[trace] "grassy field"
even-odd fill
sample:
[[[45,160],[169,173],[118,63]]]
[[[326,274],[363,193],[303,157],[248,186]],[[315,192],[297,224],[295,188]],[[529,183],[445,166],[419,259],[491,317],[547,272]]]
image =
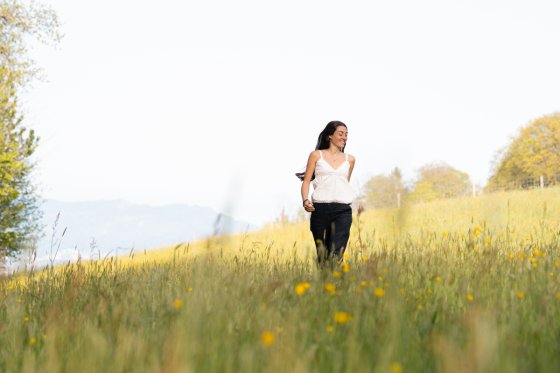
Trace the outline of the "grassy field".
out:
[[[355,216],[345,264],[324,270],[316,268],[313,244],[307,223],[269,227],[254,233],[213,239],[125,259],[76,264],[18,277],[5,278],[0,285],[0,371],[133,372],[248,372],[252,371],[295,372],[553,372],[560,371],[560,189],[502,193],[402,207],[398,210],[373,210]]]

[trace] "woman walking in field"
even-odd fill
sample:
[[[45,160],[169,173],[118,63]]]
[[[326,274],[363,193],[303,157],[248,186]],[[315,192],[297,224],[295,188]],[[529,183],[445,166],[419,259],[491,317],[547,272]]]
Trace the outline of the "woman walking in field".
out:
[[[348,134],[347,126],[339,121],[331,121],[319,135],[315,151],[310,153],[305,172],[296,174],[302,181],[301,194],[304,208],[307,212],[311,212],[310,227],[316,245],[319,265],[331,260],[341,262],[349,237],[352,220],[351,204],[355,194],[349,183],[355,162],[355,157],[344,153]],[[314,190],[310,201],[309,192],[311,182],[313,182]]]

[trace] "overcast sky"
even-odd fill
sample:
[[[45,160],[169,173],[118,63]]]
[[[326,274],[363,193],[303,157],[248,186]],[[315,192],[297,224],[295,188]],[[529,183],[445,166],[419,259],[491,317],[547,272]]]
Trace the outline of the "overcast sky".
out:
[[[506,145],[519,128],[537,117],[560,110],[560,37],[559,6],[557,1],[414,1],[234,1],[48,0],[62,21],[65,36],[57,49],[37,47],[33,54],[48,80],[34,84],[24,96],[27,125],[35,128],[42,139],[37,154],[39,168],[36,176],[44,197],[66,201],[122,198],[131,202],[152,204],[185,203],[211,207],[257,224],[273,219],[284,208],[291,214],[300,206],[300,183],[293,174],[302,170],[322,128],[331,120],[341,120],[349,126],[348,152],[358,158],[352,182],[357,189],[372,176],[400,166],[406,179],[413,179],[419,166],[439,160],[470,174],[475,183],[485,184],[495,152]]]

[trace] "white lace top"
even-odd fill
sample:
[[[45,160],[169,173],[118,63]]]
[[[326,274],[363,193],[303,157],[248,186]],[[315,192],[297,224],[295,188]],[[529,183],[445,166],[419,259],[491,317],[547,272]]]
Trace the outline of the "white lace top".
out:
[[[314,191],[311,198],[313,202],[322,203],[351,203],[355,197],[355,193],[348,181],[348,177],[350,168],[350,164],[348,160],[348,155],[345,154],[346,158],[344,162],[339,167],[335,169],[323,158],[322,151],[319,150],[321,158],[317,161],[315,169],[315,178],[313,182]]]

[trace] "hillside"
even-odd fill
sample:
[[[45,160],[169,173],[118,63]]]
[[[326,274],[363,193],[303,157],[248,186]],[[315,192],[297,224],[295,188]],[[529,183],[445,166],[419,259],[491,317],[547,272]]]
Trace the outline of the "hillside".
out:
[[[560,331],[560,245],[558,188],[525,192],[511,192],[410,206],[399,210],[373,210],[356,217],[347,259],[343,264],[318,269],[307,223],[268,227],[253,233],[217,237],[119,258],[75,264],[0,280],[0,371],[187,371],[404,372],[411,371],[440,372],[547,372],[560,370],[560,351],[557,344]]]

